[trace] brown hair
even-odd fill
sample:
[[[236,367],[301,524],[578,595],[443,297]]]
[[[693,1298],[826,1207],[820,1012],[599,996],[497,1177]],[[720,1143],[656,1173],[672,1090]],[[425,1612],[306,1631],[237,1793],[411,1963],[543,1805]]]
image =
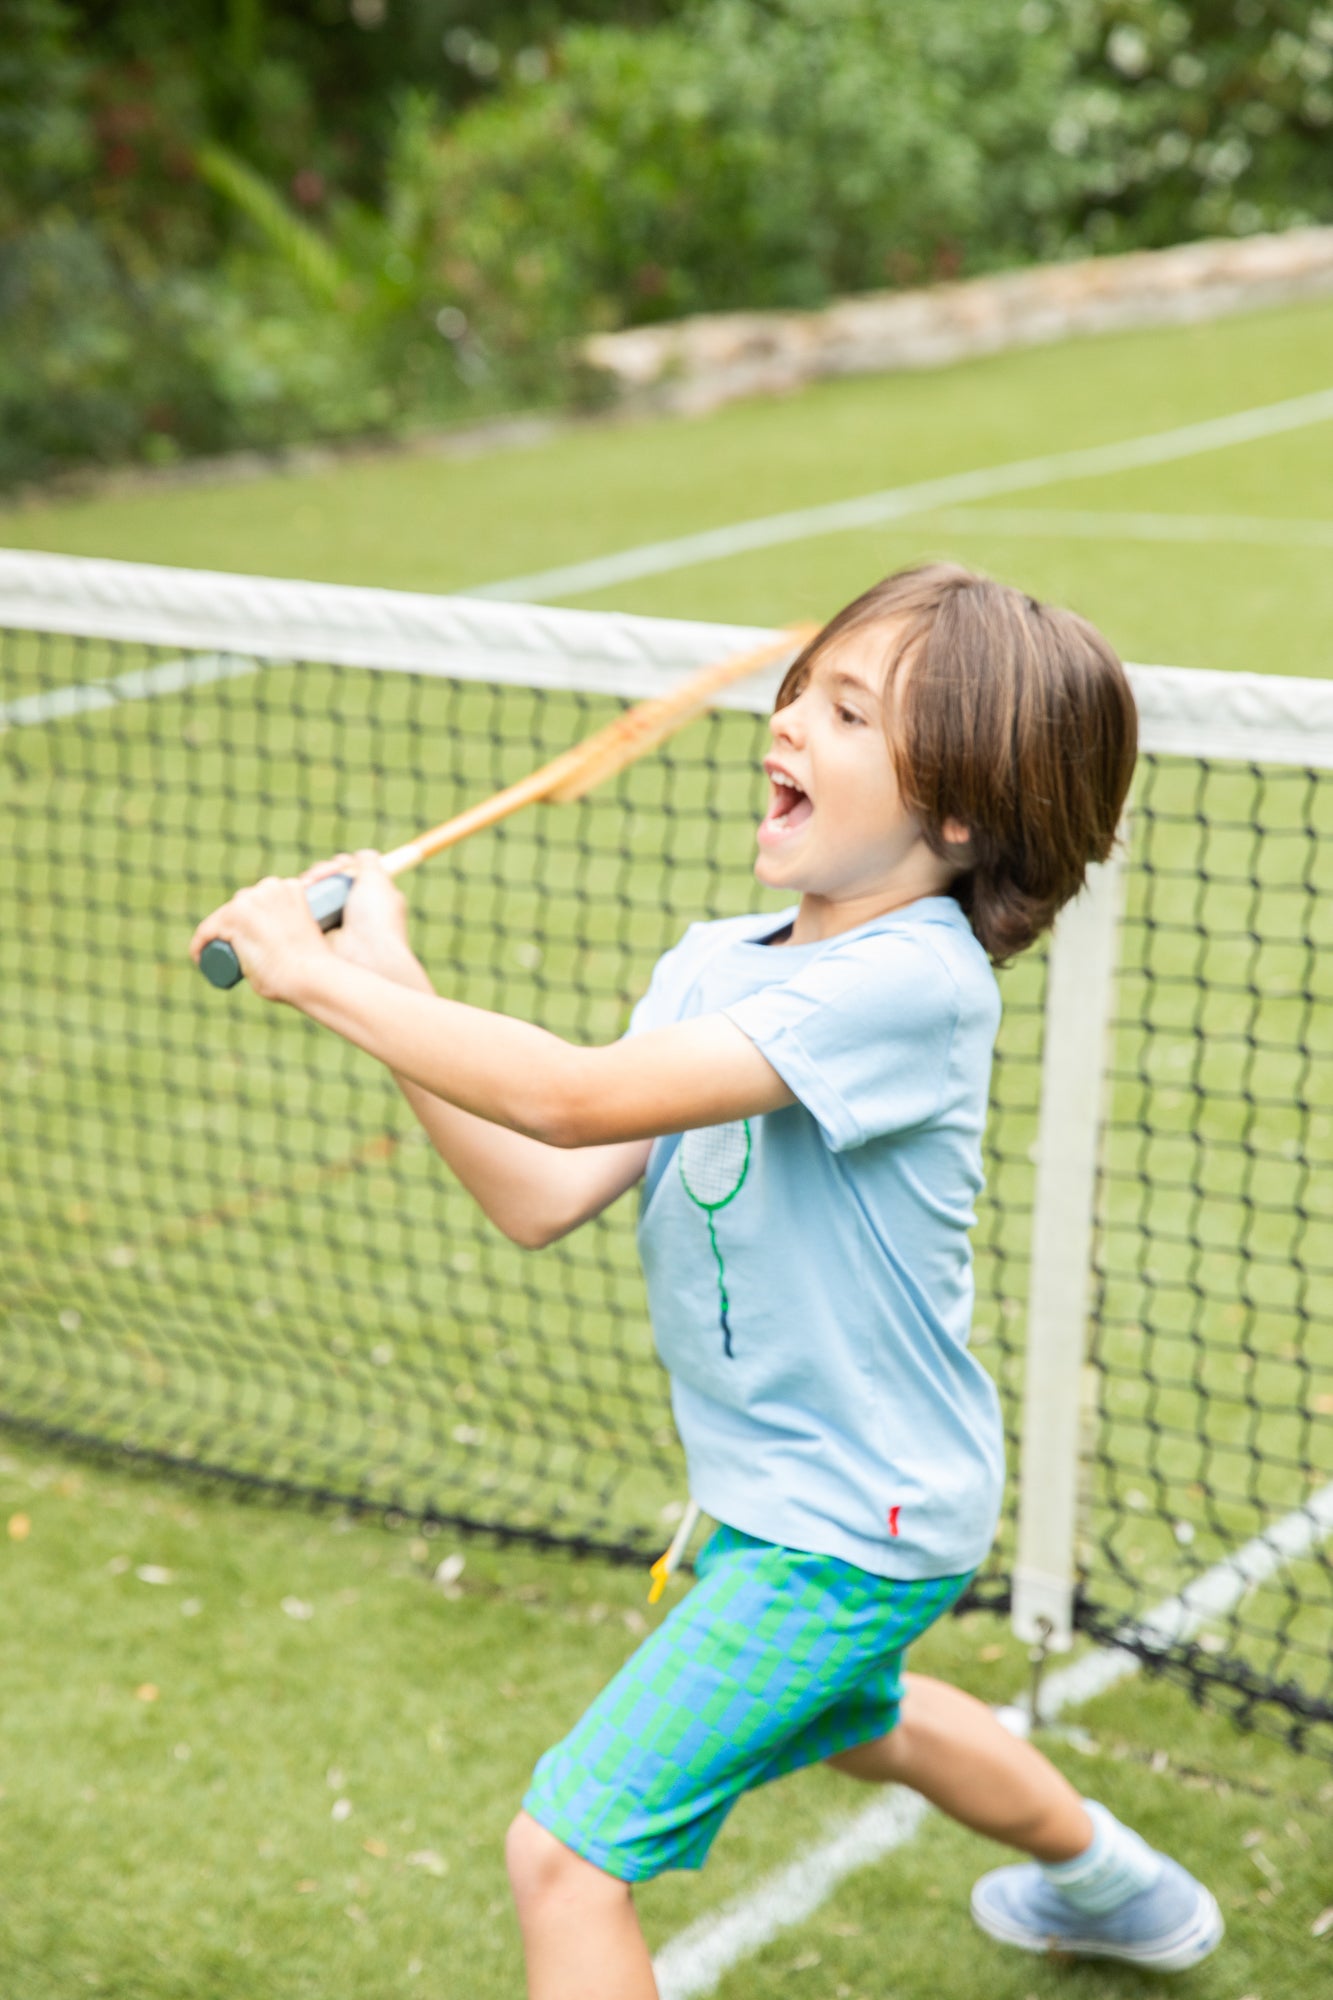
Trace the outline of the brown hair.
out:
[[[901,571],[873,587],[835,616],[796,659],[779,688],[777,708],[798,695],[816,659],[855,631],[886,624],[886,727],[902,794],[934,854],[961,866],[950,886],[984,948],[998,965],[1030,946],[1082,886],[1088,864],[1110,854],[1137,755],[1137,712],[1125,669],[1106,639],[1085,620],[953,564],[935,563]],[[943,825],[954,818],[971,830],[966,847],[944,840]]]

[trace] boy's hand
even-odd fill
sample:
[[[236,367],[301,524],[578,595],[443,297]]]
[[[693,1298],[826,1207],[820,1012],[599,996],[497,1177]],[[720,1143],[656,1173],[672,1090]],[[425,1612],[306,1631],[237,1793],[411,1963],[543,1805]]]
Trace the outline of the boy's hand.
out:
[[[408,941],[406,900],[381,865],[379,854],[369,849],[353,855],[343,854],[309,868],[300,878],[303,888],[333,874],[348,874],[356,878],[339,929],[328,934],[328,944],[339,958],[391,978],[416,962]]]
[[[201,922],[191,940],[190,953],[197,965],[205,943],[217,937],[233,945],[249,984],[262,999],[300,1004],[297,999],[304,977],[328,957],[329,945],[311,915],[300,882],[270,876],[239,893]]]

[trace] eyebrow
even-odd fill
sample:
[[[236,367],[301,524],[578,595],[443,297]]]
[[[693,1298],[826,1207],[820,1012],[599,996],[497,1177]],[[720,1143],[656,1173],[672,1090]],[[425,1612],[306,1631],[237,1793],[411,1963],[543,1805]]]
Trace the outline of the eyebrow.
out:
[[[874,699],[877,692],[865,681],[845,671],[839,671],[830,676],[833,686],[849,686]]]

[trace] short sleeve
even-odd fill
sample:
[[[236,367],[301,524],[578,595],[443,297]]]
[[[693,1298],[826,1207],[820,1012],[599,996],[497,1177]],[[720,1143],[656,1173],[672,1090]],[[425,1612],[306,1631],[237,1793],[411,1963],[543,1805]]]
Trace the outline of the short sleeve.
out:
[[[674,1024],[680,1017],[681,1008],[697,968],[698,949],[704,926],[694,924],[688,928],[678,943],[667,951],[655,964],[647,989],[633,1008],[625,1032],[626,1038]]]
[[[934,950],[913,939],[881,933],[850,948],[822,951],[784,982],[769,985],[724,1009],[727,1016],[746,1034],[816,1120],[832,1150],[842,1152],[875,1138],[921,1126],[937,1113],[945,1097],[960,1000],[955,977]]]

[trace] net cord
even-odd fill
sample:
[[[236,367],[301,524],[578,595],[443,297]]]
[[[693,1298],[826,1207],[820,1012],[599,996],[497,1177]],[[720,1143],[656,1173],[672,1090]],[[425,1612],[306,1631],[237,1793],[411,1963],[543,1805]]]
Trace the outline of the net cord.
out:
[[[645,699],[670,693],[683,670],[781,637],[774,629],[513,604],[480,599],[247,577],[15,550],[0,550],[0,627],[185,648],[234,660],[317,661],[369,669]],[[1136,664],[1129,669],[1139,707],[1143,751],[1333,770],[1333,681]],[[770,709],[780,670],[775,668],[718,694],[715,706],[763,714]],[[96,703],[150,697],[157,689],[98,683]],[[22,725],[24,715],[0,716],[0,725]]]

